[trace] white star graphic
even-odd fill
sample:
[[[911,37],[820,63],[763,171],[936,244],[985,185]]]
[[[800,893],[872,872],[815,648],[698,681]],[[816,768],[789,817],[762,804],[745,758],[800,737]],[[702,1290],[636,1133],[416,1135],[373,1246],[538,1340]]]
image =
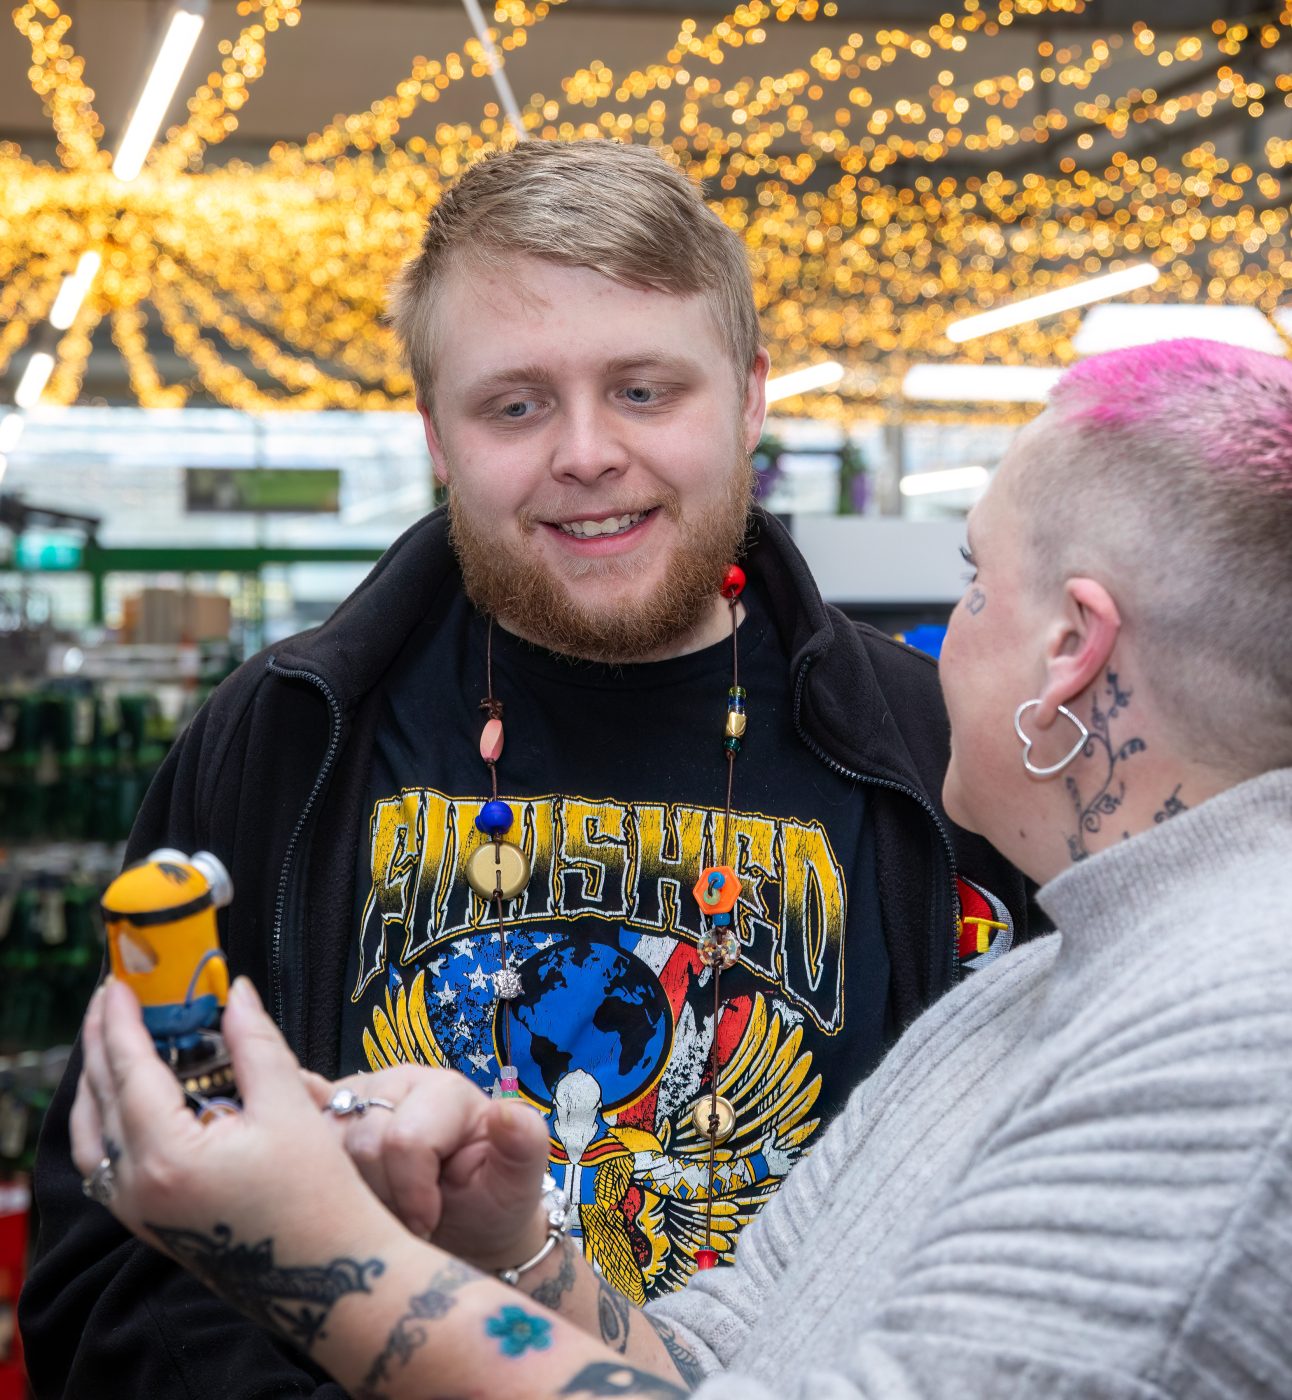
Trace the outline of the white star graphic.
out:
[[[457,993],[454,987],[448,984],[438,989],[436,993],[441,1006],[448,1006],[455,1003]]]
[[[445,961],[445,957],[441,956],[429,961],[426,965],[425,970],[432,979],[439,979],[443,974],[443,969]]]
[[[454,1025],[454,1036],[455,1040],[461,1038],[469,1038],[471,1034],[471,1028],[464,1015],[460,1015],[457,1022]]]
[[[493,1056],[486,1053],[475,1051],[469,1054],[467,1058],[475,1069],[482,1072],[487,1070],[489,1062]]]
[[[474,953],[474,941],[470,938],[463,938],[453,942],[452,949],[453,955],[468,958],[473,957]]]
[[[478,990],[482,990],[489,985],[490,979],[488,975],[484,972],[478,963],[468,977],[468,981],[471,988]]]

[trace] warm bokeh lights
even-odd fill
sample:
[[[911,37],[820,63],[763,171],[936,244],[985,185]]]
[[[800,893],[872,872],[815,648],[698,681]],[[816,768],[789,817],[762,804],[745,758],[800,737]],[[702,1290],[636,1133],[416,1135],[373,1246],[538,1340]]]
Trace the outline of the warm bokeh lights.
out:
[[[1239,110],[1243,121],[1292,105],[1292,77],[1257,62],[1292,39],[1292,1],[1258,26],[1218,18],[1207,30],[1160,38],[1146,25],[1060,47],[1039,39],[1026,66],[970,83],[957,79],[957,63],[1033,15],[1078,11],[1084,0],[969,0],[920,33],[883,28],[816,51],[805,69],[763,75],[759,60],[770,29],[831,17],[829,3],[752,0],[713,25],[684,20],[673,48],[642,70],[616,73],[596,62],[523,106],[527,131],[545,138],[596,136],[651,142],[707,184],[716,209],[747,240],[774,365],[784,369],[829,357],[846,368],[836,389],[787,403],[787,409],[855,419],[892,412],[907,365],[936,359],[1059,366],[1072,361],[1077,311],[952,346],[945,327],[972,313],[1134,262],[1152,262],[1162,277],[1140,300],[1246,303],[1268,313],[1292,293],[1288,234],[1292,141],[1273,136],[1249,162],[1226,157],[1206,134],[1205,119]],[[75,401],[96,327],[106,317],[140,404],[177,407],[197,390],[235,408],[409,408],[411,388],[381,317],[388,280],[414,248],[425,213],[445,181],[492,143],[508,137],[493,103],[475,124],[440,125],[433,141],[401,136],[401,124],[465,76],[486,71],[481,47],[414,61],[396,91],[300,143],[276,145],[262,164],[204,164],[203,153],[232,133],[270,54],[289,49],[304,0],[241,0],[242,31],[189,102],[189,118],[162,138],[133,184],[115,181],[84,68],[57,0],[29,0],[12,17],[31,45],[30,77],[58,137],[60,167],[37,164],[13,144],[0,144],[0,372],[48,314],[63,279],[90,250],[104,259],[94,286],[63,338],[45,402]],[[493,9],[495,42],[504,55],[524,45],[539,23],[560,24],[559,4],[501,0]],[[1155,64],[1161,86],[1111,91],[1110,64],[1127,47]],[[898,60],[919,79],[905,98],[881,106],[869,86]],[[1186,114],[1200,133],[1180,155],[1159,162],[1147,148]],[[165,384],[148,348],[164,332],[192,376]],[[1049,93],[1042,115],[1012,119],[1023,94]],[[965,153],[1002,153],[978,176],[964,176]]]

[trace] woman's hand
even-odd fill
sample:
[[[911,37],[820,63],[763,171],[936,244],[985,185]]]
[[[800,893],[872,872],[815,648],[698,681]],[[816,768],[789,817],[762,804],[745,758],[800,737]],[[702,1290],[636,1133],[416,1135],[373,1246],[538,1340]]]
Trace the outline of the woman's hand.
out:
[[[478,1267],[489,1270],[513,1266],[530,1257],[543,1243],[547,1221],[537,1204],[550,1149],[546,1125],[539,1113],[518,1101],[495,1101],[455,1071],[400,1065],[374,1074],[355,1075],[333,1083],[311,1073],[304,1076],[315,1103],[322,1108],[338,1090],[349,1089],[361,1100],[379,1099],[394,1105],[393,1111],[377,1108],[336,1119],[344,1128],[344,1145],[372,1191],[414,1233]]]
[[[373,1232],[375,1204],[328,1122],[301,1082],[298,1064],[246,979],[238,979],[231,991],[222,1027],[244,1104],[243,1111],[202,1125],[189,1108],[176,1077],[161,1060],[143,1024],[138,1003],[127,986],[110,979],[90,1003],[82,1033],[84,1066],[70,1118],[72,1156],[86,1179],[99,1178],[103,1188],[96,1196],[125,1227],[157,1244],[181,1229],[209,1239],[232,1238],[247,1244],[263,1240],[307,1254],[325,1235],[330,1253],[347,1242],[347,1222]],[[383,1210],[382,1228],[396,1228]]]

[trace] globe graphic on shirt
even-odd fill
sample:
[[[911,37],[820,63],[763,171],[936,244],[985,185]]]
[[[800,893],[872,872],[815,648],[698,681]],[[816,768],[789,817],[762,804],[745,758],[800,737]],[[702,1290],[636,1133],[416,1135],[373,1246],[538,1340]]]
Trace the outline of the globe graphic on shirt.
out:
[[[511,1054],[523,1092],[533,1101],[550,1108],[557,1084],[574,1069],[585,1069],[595,1077],[601,1088],[603,1111],[612,1112],[634,1101],[651,1086],[666,1062],[672,1037],[672,1014],[665,992],[646,963],[607,942],[580,939],[561,941],[535,954],[518,968],[524,992],[511,1005]],[[501,1058],[501,1005],[494,1038]]]

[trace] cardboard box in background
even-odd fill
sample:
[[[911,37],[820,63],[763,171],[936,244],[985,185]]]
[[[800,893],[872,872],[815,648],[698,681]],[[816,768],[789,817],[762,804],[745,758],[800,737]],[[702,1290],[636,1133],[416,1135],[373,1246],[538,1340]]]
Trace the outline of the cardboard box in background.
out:
[[[220,594],[161,588],[144,588],[140,594],[125,598],[123,605],[121,641],[131,644],[157,644],[170,645],[228,639],[232,622],[230,599]]]

